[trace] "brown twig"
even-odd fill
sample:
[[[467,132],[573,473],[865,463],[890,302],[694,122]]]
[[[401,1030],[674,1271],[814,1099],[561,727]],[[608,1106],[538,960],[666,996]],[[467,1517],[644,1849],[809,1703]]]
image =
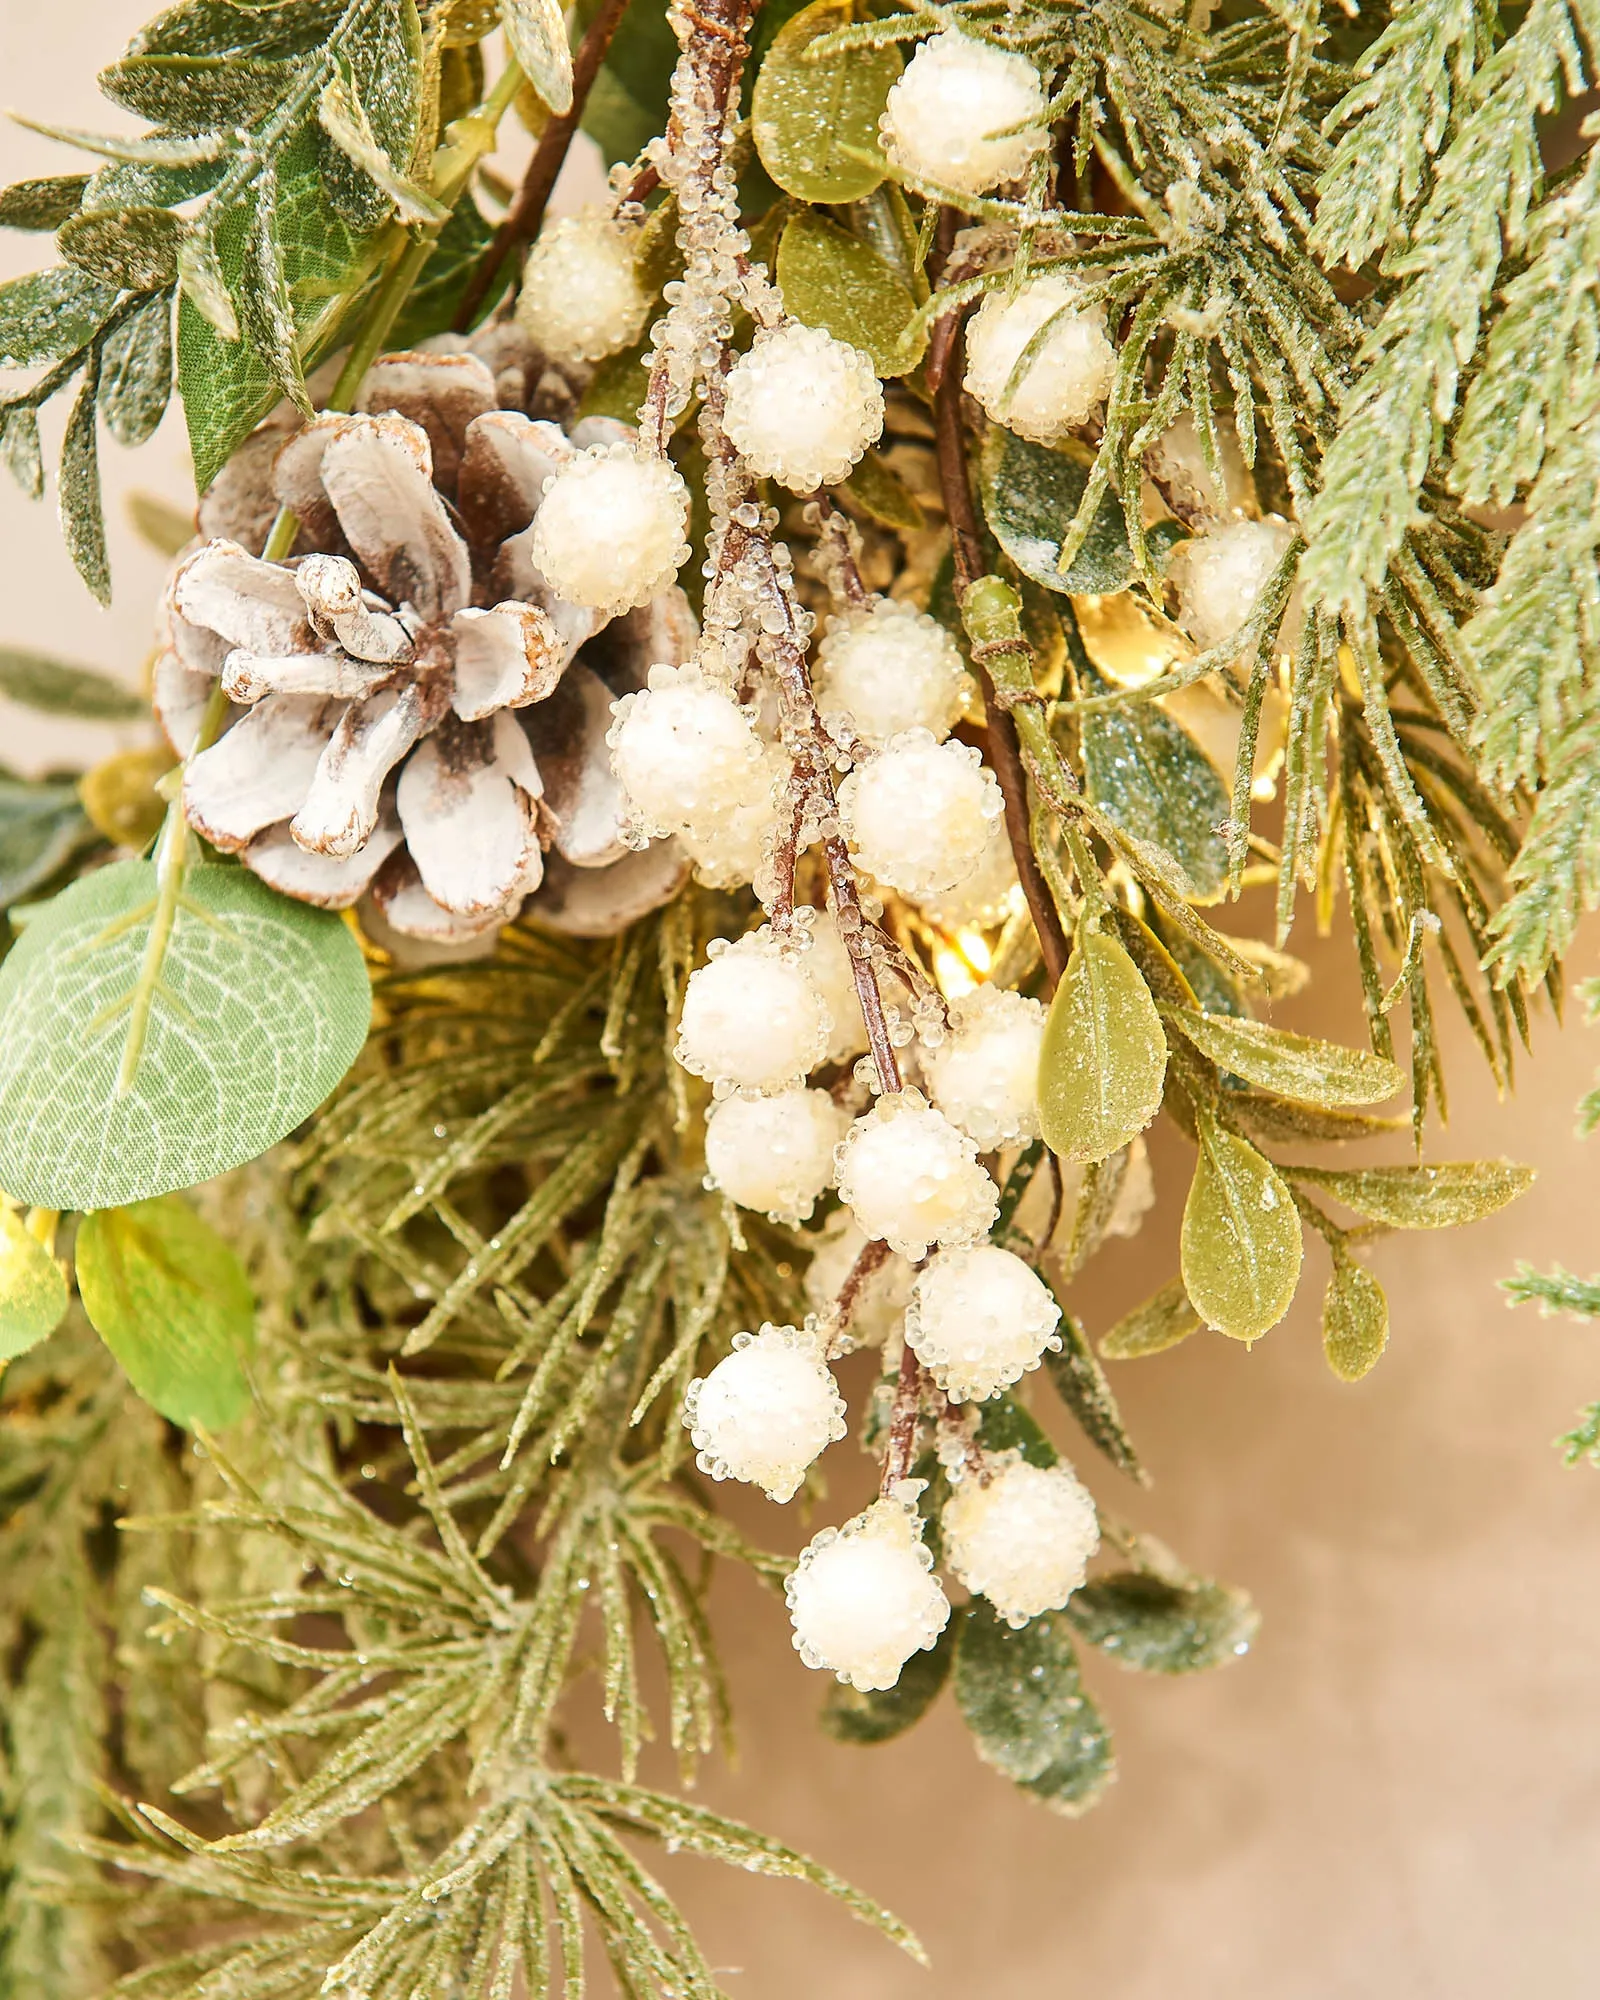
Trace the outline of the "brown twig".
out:
[[[454,331],[467,332],[509,257],[539,233],[554,186],[580,123],[593,84],[628,5],[628,0],[604,0],[573,59],[573,96],[569,111],[553,118],[542,132],[511,208],[496,231],[462,297],[452,324]]]
[[[888,1494],[897,1483],[910,1475],[922,1398],[923,1370],[910,1342],[905,1342],[902,1351],[880,1488],[880,1493]]]
[[[834,1339],[838,1339],[848,1332],[850,1322],[863,1290],[888,1260],[891,1253],[888,1244],[881,1240],[873,1240],[863,1246],[845,1279],[835,1300],[834,1311],[835,1320]]]

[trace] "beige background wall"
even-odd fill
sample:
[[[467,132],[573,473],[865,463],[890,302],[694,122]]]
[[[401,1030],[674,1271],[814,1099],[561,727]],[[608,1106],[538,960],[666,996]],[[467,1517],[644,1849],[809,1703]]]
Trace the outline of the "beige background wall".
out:
[[[1102,1502],[1168,1538],[1193,1564],[1250,1587],[1265,1613],[1261,1641],[1249,1660],[1196,1682],[1150,1682],[1091,1660],[1093,1689],[1118,1733],[1122,1775],[1106,1804],[1079,1824],[1049,1818],[976,1765],[947,1707],[900,1744],[865,1752],[828,1745],[810,1725],[822,1689],[791,1652],[780,1607],[749,1586],[725,1585],[720,1606],[744,1748],[739,1771],[708,1773],[702,1795],[825,1858],[910,1920],[933,1951],[933,1972],[921,1972],[803,1888],[736,1877],[689,1860],[664,1864],[734,1993],[755,2000],[1030,2000],[1038,1994],[1121,2000],[1490,2000],[1594,1992],[1600,1950],[1600,1473],[1563,1470],[1548,1443],[1600,1389],[1600,1330],[1506,1312],[1494,1286],[1519,1258],[1600,1267],[1600,1153],[1573,1138],[1573,1108],[1600,1059],[1600,1034],[1544,1020],[1516,1102],[1500,1104],[1464,1034],[1450,1027],[1453,1124],[1431,1143],[1441,1158],[1503,1152],[1540,1166],[1540,1184],[1518,1208],[1468,1233],[1395,1239],[1373,1256],[1395,1311],[1391,1351],[1364,1385],[1339,1386],[1319,1359],[1314,1282],[1290,1319],[1249,1354],[1213,1336],[1116,1373],[1126,1412],[1157,1485],[1147,1497],[1085,1463]],[[0,641],[39,644],[135,676],[161,568],[111,513],[117,601],[110,614],[93,607],[61,553],[50,506],[32,507],[0,482]],[[0,75],[10,102],[67,125],[114,121],[90,80],[146,12],[125,0],[52,0],[47,46],[36,5],[0,3]],[[1077,1304],[1099,1329],[1171,1270],[1186,1150],[1166,1133],[1153,1148],[1167,1212],[1139,1238],[1105,1253]],[[135,483],[180,496],[187,471],[180,433],[171,424],[134,464],[107,447],[112,496]],[[28,134],[0,127],[0,176],[62,170],[68,156]],[[1279,1011],[1284,1023],[1350,1034],[1348,991],[1334,975],[1321,998]],[[36,768],[66,741],[0,715],[0,754]],[[779,1546],[808,1531],[759,1503],[742,1510],[749,1531]],[[49,244],[0,239],[0,276],[34,266]],[[831,1517],[854,1505],[862,1468],[842,1451]]]

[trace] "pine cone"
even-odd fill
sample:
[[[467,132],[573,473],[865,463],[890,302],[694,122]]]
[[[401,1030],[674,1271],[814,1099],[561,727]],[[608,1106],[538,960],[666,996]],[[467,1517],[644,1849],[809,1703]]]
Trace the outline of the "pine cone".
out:
[[[164,595],[165,631],[155,670],[155,706],[175,751],[191,749],[209,689],[218,674],[233,707],[225,733],[190,763],[183,792],[189,823],[284,894],[338,910],[368,895],[387,925],[408,936],[452,943],[488,932],[522,911],[573,934],[608,935],[671,897],[687,867],[674,842],[629,848],[605,740],[614,699],[643,685],[650,665],[690,658],[697,627],[678,588],[617,619],[558,600],[528,558],[529,529],[547,477],[584,447],[629,435],[612,419],[586,418],[571,429],[500,406],[534,371],[465,352],[389,354],[370,370],[358,415],[322,415],[296,428],[276,418],[245,443],[201,505],[202,544],[178,562]],[[295,555],[279,564],[250,555],[280,503],[301,522]]]

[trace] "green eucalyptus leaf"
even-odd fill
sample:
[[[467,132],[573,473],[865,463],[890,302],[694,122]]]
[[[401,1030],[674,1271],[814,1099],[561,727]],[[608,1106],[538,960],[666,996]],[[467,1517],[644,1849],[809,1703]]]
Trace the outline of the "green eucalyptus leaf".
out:
[[[254,1302],[245,1273],[228,1245],[177,1196],[170,1195],[91,1213],[79,1228],[75,1257],[78,1287],[87,1316],[139,1395],[168,1420],[185,1427],[221,1428],[237,1420],[249,1406],[249,1387],[242,1368],[254,1347]]]
[[[1389,1329],[1388,1301],[1381,1285],[1372,1273],[1343,1250],[1335,1250],[1333,1274],[1324,1297],[1322,1324],[1324,1352],[1329,1366],[1339,1379],[1349,1382],[1360,1380],[1376,1364],[1387,1344]]]
[[[103,605],[110,603],[111,585],[98,458],[98,363],[94,360],[86,369],[65,429],[58,475],[58,505],[64,540],[78,573],[93,596]]]
[[[1220,830],[1231,809],[1230,793],[1219,772],[1186,730],[1154,703],[1142,702],[1123,707],[1086,711],[1080,720],[1085,792],[1126,833],[1165,852],[1176,863],[1198,898],[1218,896],[1227,876],[1227,846]]]
[[[189,871],[155,984],[142,1051],[129,1042],[157,904],[157,871],[149,862],[129,861],[96,871],[73,884],[37,914],[0,969],[0,1183],[18,1199],[53,1208],[95,1210],[197,1183],[257,1156],[282,1138],[323,1101],[360,1052],[370,1013],[370,993],[359,945],[339,918],[281,898],[236,866],[196,866]],[[132,1048],[138,1054],[130,1081],[121,1077]]]
[[[74,264],[67,264],[0,283],[0,366],[24,367],[61,358],[81,348],[93,335],[116,303],[117,291]]]
[[[761,163],[780,189],[808,202],[845,203],[862,199],[881,183],[885,173],[879,152],[878,125],[890,88],[901,70],[901,57],[892,46],[875,49],[856,48],[806,60],[811,44],[853,20],[852,0],[814,0],[782,27],[769,48],[756,79],[752,101],[752,130]]]
[[[1204,1578],[1178,1583],[1144,1570],[1127,1570],[1092,1579],[1073,1594],[1064,1614],[1081,1637],[1134,1670],[1170,1675],[1187,1674],[1226,1664],[1247,1652],[1259,1628],[1259,1615],[1247,1593]]]
[[[1115,1773],[1110,1733],[1084,1690],[1069,1625],[1060,1612],[1048,1612],[1014,1631],[980,1598],[961,1612],[953,1683],[957,1705],[974,1738],[979,1756],[1054,1810],[1075,1816],[1098,1801]]]
[[[89,179],[88,175],[63,175],[39,178],[15,184],[0,192],[0,227],[31,231],[54,231],[78,211]]]
[[[544,103],[559,116],[570,111],[573,100],[573,69],[564,15],[558,0],[500,0],[501,20],[510,50]]]
[[[94,840],[94,831],[81,807],[75,787],[69,782],[29,782],[0,777],[0,910],[18,903],[48,882],[73,856]]]
[[[1371,1220],[1399,1229],[1438,1229],[1473,1223],[1499,1211],[1528,1190],[1536,1179],[1536,1169],[1501,1159],[1341,1170],[1294,1166],[1287,1169],[1296,1181],[1319,1190]]]
[[[1163,1352],[1200,1331],[1203,1323],[1188,1296],[1180,1277],[1167,1282],[1150,1298],[1116,1323],[1100,1341],[1100,1355],[1109,1360],[1131,1360]]]
[[[146,442],[158,426],[170,400],[172,381],[172,338],[173,299],[170,292],[161,292],[149,299],[107,338],[102,353],[99,401],[100,414],[118,443],[132,449]]]
[[[56,1260],[13,1210],[0,1202],[0,1364],[28,1350],[53,1332],[67,1312],[68,1300],[66,1281]]]
[[[1195,1046],[1223,1069],[1284,1098],[1328,1110],[1384,1101],[1405,1086],[1405,1076],[1395,1064],[1373,1052],[1294,1034],[1253,1019],[1186,1009],[1173,1011],[1172,1021]]]
[[[156,290],[171,285],[176,280],[178,249],[187,227],[183,219],[164,208],[131,208],[112,211],[91,209],[76,214],[58,231],[57,242],[64,255],[91,276],[112,287],[134,291]]]
[[[955,1651],[955,1621],[948,1623],[933,1648],[918,1651],[906,1662],[894,1687],[884,1690],[860,1691],[846,1684],[836,1684],[825,1699],[820,1718],[823,1731],[836,1741],[865,1746],[888,1741],[912,1727],[930,1708],[948,1679]]]
[[[1088,480],[1089,468],[1073,453],[1036,444],[996,425],[990,427],[983,446],[980,477],[984,513],[997,540],[1024,575],[1057,593],[1110,594],[1123,590],[1133,578],[1134,568],[1120,502],[1109,492],[1099,505],[1085,541],[1065,575],[1057,569],[1063,537],[1073,519]]]
[[[1249,1343],[1281,1320],[1294,1297],[1304,1250],[1299,1216],[1290,1192],[1270,1162],[1247,1142],[1201,1118],[1196,1168],[1184,1211],[1181,1236],[1181,1270],[1187,1293],[1204,1324]]]
[[[777,251],[776,275],[786,311],[806,325],[820,328],[866,353],[881,378],[905,373],[919,357],[902,353],[901,339],[917,307],[911,288],[875,249],[814,210],[804,209],[786,224]]]
[[[1061,1350],[1047,1352],[1043,1362],[1055,1388],[1090,1441],[1120,1471],[1143,1483],[1146,1478],[1110,1384],[1080,1324],[1064,1310],[1058,1331],[1062,1341]]]
[[[1039,1114],[1043,1140],[1060,1158],[1085,1161],[1102,1159],[1119,1150],[1148,1125],[1160,1108],[1167,1063],[1166,1041],[1151,993],[1125,949],[1108,934],[1086,930],[1080,935],[1050,1008],[1043,1037],[1039,1081]]]
[[[145,717],[149,706],[142,697],[101,673],[22,647],[0,646],[0,695],[39,712],[99,721],[129,721]]]

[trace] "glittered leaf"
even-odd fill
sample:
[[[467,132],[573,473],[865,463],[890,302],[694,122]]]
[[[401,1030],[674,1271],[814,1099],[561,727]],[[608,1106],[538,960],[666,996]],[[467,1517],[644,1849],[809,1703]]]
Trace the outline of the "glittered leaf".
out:
[[[991,426],[983,445],[980,486],[988,524],[1008,556],[1024,574],[1054,592],[1111,594],[1124,589],[1133,577],[1133,565],[1120,503],[1109,493],[1097,509],[1086,538],[1065,575],[1057,569],[1063,536],[1073,519],[1088,480],[1088,466],[1072,453],[1036,444],[998,426]]]
[[[1080,1324],[1065,1311],[1059,1327],[1062,1349],[1046,1353],[1044,1365],[1057,1391],[1088,1438],[1118,1470],[1143,1483],[1146,1477],[1124,1422],[1114,1392]]]
[[[1064,1160],[1097,1160],[1119,1150],[1148,1125],[1160,1108],[1167,1061],[1166,1040],[1149,990],[1125,949],[1108,934],[1089,931],[1081,935],[1051,1005],[1043,1038],[1039,1080],[1040,1125],[1046,1144]]]
[[[52,1255],[12,1209],[0,1203],[0,1364],[15,1357],[47,1337],[63,1319],[69,1301],[63,1273]]]
[[[102,69],[97,80],[101,90],[112,102],[156,124],[194,132],[246,126],[272,107],[289,82],[285,68],[277,62],[232,56],[185,55],[136,55]]]
[[[1092,801],[1126,833],[1165,852],[1177,864],[1199,898],[1215,898],[1227,877],[1227,849],[1219,828],[1230,812],[1230,795],[1219,772],[1188,732],[1172,717],[1150,702],[1084,712],[1081,730],[1085,790]]]
[[[995,1454],[1010,1450],[1017,1450],[1027,1463],[1044,1469],[1058,1463],[1059,1453],[1037,1422],[1012,1396],[1001,1393],[991,1397],[979,1406],[978,1442],[984,1451]]]
[[[391,333],[389,345],[396,350],[407,349],[449,328],[467,283],[494,231],[470,196],[459,200],[449,221],[439,233],[416,284],[412,288]],[[496,286],[485,302],[486,311],[498,303],[501,287]]]
[[[1270,1162],[1246,1142],[1202,1119],[1196,1169],[1185,1207],[1181,1236],[1181,1269],[1188,1295],[1204,1323],[1234,1338],[1250,1342],[1281,1320],[1291,1303],[1298,1279],[1303,1250],[1299,1216],[1289,1191]]]
[[[60,229],[57,239],[63,254],[92,277],[109,286],[132,291],[153,290],[171,285],[176,277],[178,248],[187,228],[182,218],[163,208],[138,207],[113,211],[89,209],[74,216]]]
[[[808,202],[844,203],[862,199],[883,181],[883,167],[879,163],[878,122],[902,62],[893,47],[842,50],[808,62],[805,51],[821,37],[851,23],[852,0],[814,0],[780,30],[761,65],[752,100],[753,134],[762,165],[780,189]]]
[[[1536,1179],[1536,1170],[1503,1159],[1339,1170],[1295,1166],[1288,1170],[1297,1182],[1316,1188],[1367,1218],[1400,1229],[1437,1229],[1472,1223],[1495,1213],[1528,1190]]]
[[[1362,1378],[1375,1365],[1387,1344],[1389,1328],[1388,1304],[1384,1290],[1374,1275],[1345,1252],[1335,1251],[1333,1274],[1324,1297],[1322,1324],[1324,1352],[1330,1368],[1342,1380],[1353,1382]]]
[[[1070,1815],[1085,1811],[1097,1801],[1115,1773],[1110,1733],[1084,1690],[1069,1625],[1060,1612],[1047,1612],[1014,1631],[980,1598],[960,1613],[954,1683],[957,1705],[974,1738],[979,1756],[1053,1809]]]
[[[0,227],[32,231],[54,230],[77,211],[88,183],[86,174],[45,177],[18,183],[0,192]]]
[[[776,275],[786,311],[804,324],[819,328],[867,353],[880,377],[890,377],[904,372],[915,363],[916,355],[901,353],[901,338],[917,307],[914,294],[892,266],[872,247],[814,210],[807,209],[794,216],[785,227],[777,252]]]
[[[339,918],[281,898],[237,867],[199,866],[189,871],[151,999],[146,1037],[130,1081],[118,1091],[156,906],[156,870],[149,862],[128,861],[86,875],[38,912],[0,969],[0,1184],[17,1199],[55,1208],[96,1209],[197,1183],[264,1153],[321,1103],[360,1052],[370,1012],[369,987],[359,946]]]
[[[250,1398],[242,1367],[254,1346],[254,1303],[247,1279],[233,1251],[180,1198],[170,1195],[88,1215],[78,1230],[75,1273],[86,1314],[140,1396],[172,1423],[220,1429],[244,1414]]]
[[[1259,1615],[1246,1593],[1203,1578],[1180,1584],[1144,1570],[1128,1570],[1093,1579],[1072,1595],[1064,1614],[1080,1636],[1131,1669],[1170,1675],[1192,1673],[1228,1663],[1247,1651],[1259,1627]]]
[[[1166,1351],[1200,1330],[1203,1324],[1180,1279],[1173,1279],[1109,1330],[1099,1343],[1102,1357],[1112,1360],[1131,1360]]]
[[[116,287],[106,285],[76,265],[67,264],[0,283],[0,366],[23,367],[64,357],[86,344],[116,303]]]
[[[877,451],[868,450],[848,479],[836,490],[845,503],[883,525],[913,534],[927,526],[926,516],[916,497]]]
[[[101,415],[116,442],[132,449],[147,441],[158,425],[170,399],[172,380],[172,329],[173,299],[168,291],[150,298],[107,338],[102,354],[99,403]]]
[[[867,1746],[887,1741],[909,1729],[927,1712],[948,1679],[954,1654],[956,1626],[948,1624],[933,1648],[916,1652],[906,1663],[894,1688],[861,1692],[846,1684],[838,1684],[829,1692],[821,1711],[821,1727],[835,1741]]]
[[[1217,1066],[1284,1098],[1333,1110],[1385,1100],[1405,1086],[1405,1075],[1395,1064],[1372,1052],[1290,1033],[1253,1019],[1183,1009],[1172,1014],[1173,1023]]]
[[[98,370],[93,364],[86,370],[66,425],[59,468],[58,504],[64,539],[69,553],[85,585],[101,604],[110,603],[111,585],[98,461]]]
[[[96,671],[21,647],[0,646],[0,695],[42,713],[71,716],[95,721],[128,721],[144,717],[148,705],[140,695]]]
[[[511,51],[545,104],[559,116],[569,112],[573,101],[573,71],[564,16],[558,0],[500,0],[501,19]]]
[[[48,781],[32,783],[0,777],[0,911],[20,902],[48,882],[75,853],[92,842],[94,835],[71,784]]]

